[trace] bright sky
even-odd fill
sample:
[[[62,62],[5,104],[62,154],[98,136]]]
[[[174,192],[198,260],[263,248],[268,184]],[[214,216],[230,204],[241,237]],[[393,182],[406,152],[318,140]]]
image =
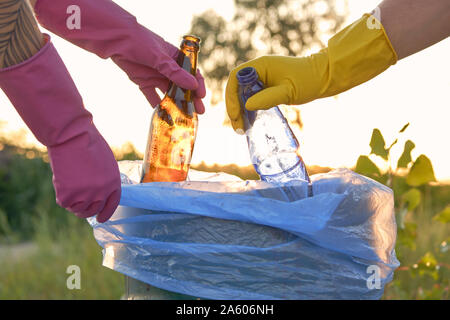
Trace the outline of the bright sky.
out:
[[[439,180],[450,180],[450,152],[448,148],[450,112],[449,85],[448,72],[450,68],[450,41],[446,40],[422,52],[401,61],[381,75],[369,82],[333,98],[322,99],[300,107],[305,130],[297,133],[301,146],[301,152],[306,164],[336,167],[343,166],[353,166],[360,154],[367,154],[371,151],[368,145],[373,128],[379,128],[385,137],[387,144],[391,143],[397,131],[407,122],[411,123],[403,138],[414,140],[416,145],[413,158],[423,153],[429,157],[434,165],[436,175]],[[132,142],[141,153],[145,147],[152,110],[138,88],[128,80],[127,76],[110,61],[105,61],[54,36],[53,40],[82,94],[86,107],[93,113],[95,123],[111,146],[119,146],[128,141]],[[185,1],[179,0],[158,1],[157,7],[154,1],[116,0],[118,4],[137,16],[139,22],[177,46],[182,36],[189,30],[192,16],[210,8],[230,19],[233,14],[233,0],[218,1],[202,0]],[[222,126],[225,108],[223,104],[208,109],[206,114],[200,117],[199,131],[192,162],[250,164],[245,138],[234,134],[231,128]],[[26,127],[5,96],[0,91],[1,120],[6,121],[8,131]],[[380,1],[368,0],[349,0],[350,10],[349,23],[375,8]],[[404,139],[397,153],[401,153]],[[206,105],[210,99],[205,99]]]

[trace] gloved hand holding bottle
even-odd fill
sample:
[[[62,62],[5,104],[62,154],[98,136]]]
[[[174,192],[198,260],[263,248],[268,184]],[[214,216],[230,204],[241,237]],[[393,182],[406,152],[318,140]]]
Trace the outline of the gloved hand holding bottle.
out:
[[[198,70],[195,77],[181,68],[176,61],[179,52],[178,48],[166,42],[161,37],[147,29],[138,23],[135,17],[110,0],[79,0],[75,1],[67,0],[37,0],[33,6],[39,23],[45,28],[78,46],[87,50],[105,59],[110,58],[124,71],[133,82],[137,84],[151,105],[155,108],[161,100],[155,89],[158,88],[165,93],[169,87],[169,81],[173,82],[182,88],[195,91],[194,103],[197,113],[202,114],[205,109],[201,99],[205,97],[206,92],[203,77]],[[66,10],[73,5],[78,6],[81,24],[79,29],[68,29],[67,24],[68,15]]]
[[[400,59],[419,51],[449,36],[450,32],[449,2],[445,0],[419,0],[412,6],[409,0],[384,0],[375,13],[381,13],[381,21],[374,15],[367,14],[342,30],[328,41],[328,47],[317,53],[303,57],[263,56],[240,65],[230,73],[226,89],[226,104],[229,117],[235,130],[242,133],[244,126],[238,95],[238,82],[236,76],[239,70],[248,67],[255,68],[266,89],[249,98],[245,106],[248,110],[268,109],[279,104],[299,105],[321,98],[336,95],[371,79],[386,70]]]

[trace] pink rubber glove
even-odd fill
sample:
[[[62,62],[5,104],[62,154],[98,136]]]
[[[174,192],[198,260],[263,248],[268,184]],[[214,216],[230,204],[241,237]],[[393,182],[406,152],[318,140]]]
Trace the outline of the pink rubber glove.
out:
[[[198,70],[196,78],[178,66],[176,61],[179,51],[176,47],[166,42],[160,37],[138,23],[135,17],[110,0],[38,0],[35,5],[35,13],[40,24],[45,28],[78,46],[96,54],[102,58],[111,58],[124,71],[133,82],[137,84],[152,106],[158,105],[161,100],[155,89],[158,88],[164,92],[169,88],[169,80],[186,89],[195,90],[194,102],[197,113],[202,114],[206,110],[201,100],[206,93],[203,77]],[[80,20],[80,29],[68,29],[67,21],[73,21],[69,18],[73,15],[68,8],[74,5],[79,6]]]
[[[82,99],[70,75],[48,36],[47,42],[43,48],[31,58],[20,64],[0,70],[0,86],[13,104],[24,121],[39,141],[47,147],[53,174],[53,182],[56,194],[56,202],[61,206],[75,213],[78,217],[86,218],[97,214],[98,222],[104,222],[109,219],[119,204],[121,192],[121,182],[119,169],[112,152],[106,142],[97,130],[92,120],[92,115],[84,108]]]

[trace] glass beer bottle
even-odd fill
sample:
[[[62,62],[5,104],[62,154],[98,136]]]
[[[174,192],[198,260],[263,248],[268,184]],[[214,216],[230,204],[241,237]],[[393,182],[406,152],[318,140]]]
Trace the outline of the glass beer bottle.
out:
[[[155,109],[151,122],[147,145],[144,157],[141,182],[170,181],[176,182],[185,180],[189,169],[192,154],[197,131],[198,119],[194,106],[192,97],[193,93],[189,90],[184,90],[172,82],[168,91],[159,105]],[[177,61],[182,68],[195,76],[197,68],[197,59],[199,50],[200,40],[197,36],[188,35],[183,37],[181,48]]]

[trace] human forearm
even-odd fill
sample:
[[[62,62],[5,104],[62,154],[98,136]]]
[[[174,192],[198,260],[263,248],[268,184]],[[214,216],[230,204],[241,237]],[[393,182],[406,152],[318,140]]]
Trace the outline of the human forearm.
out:
[[[38,27],[30,6],[27,0],[0,0],[0,68],[5,68],[23,62],[38,52],[43,45],[44,40],[43,36]]]
[[[386,31],[399,59],[401,59],[420,51],[450,36],[450,1],[446,0],[384,0],[379,7],[381,11],[381,22]]]

